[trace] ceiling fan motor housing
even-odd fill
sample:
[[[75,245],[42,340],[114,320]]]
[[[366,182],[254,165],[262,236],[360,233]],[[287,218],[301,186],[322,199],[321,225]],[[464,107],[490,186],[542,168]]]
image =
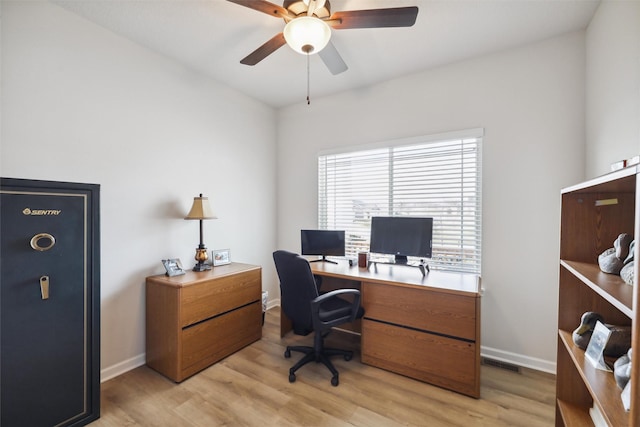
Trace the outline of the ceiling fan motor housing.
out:
[[[283,7],[288,10],[293,14],[297,16],[304,14],[307,14],[308,7],[303,0],[284,0]],[[316,16],[321,19],[329,18],[330,14],[330,4],[329,0],[327,0],[324,5],[320,8],[316,8],[313,13]]]

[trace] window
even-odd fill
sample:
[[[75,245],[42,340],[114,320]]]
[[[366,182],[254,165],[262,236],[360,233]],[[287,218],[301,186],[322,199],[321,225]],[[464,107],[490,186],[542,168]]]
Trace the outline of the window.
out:
[[[368,251],[371,216],[426,216],[434,218],[433,241],[433,257],[428,262],[431,268],[456,271],[480,273],[481,265],[481,144],[483,133],[482,129],[464,131],[398,141],[357,151],[333,153],[321,153],[318,158],[318,184],[319,228],[346,230],[346,256],[354,256],[360,251]]]

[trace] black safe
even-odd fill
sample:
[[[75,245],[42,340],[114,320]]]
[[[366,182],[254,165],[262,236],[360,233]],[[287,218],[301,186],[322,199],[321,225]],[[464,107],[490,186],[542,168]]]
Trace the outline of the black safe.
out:
[[[100,244],[99,221],[99,185],[6,178],[1,178],[0,189],[0,423],[3,427],[22,426],[82,426],[100,417]]]

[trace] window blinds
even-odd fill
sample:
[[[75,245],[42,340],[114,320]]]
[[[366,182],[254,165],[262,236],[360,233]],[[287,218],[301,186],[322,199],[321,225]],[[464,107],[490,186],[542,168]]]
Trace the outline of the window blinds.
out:
[[[434,218],[433,241],[433,257],[428,262],[431,268],[446,270],[481,273],[481,151],[482,129],[477,129],[462,137],[449,138],[445,136],[416,138],[405,144],[400,143],[358,151],[318,155],[318,216],[320,229],[337,229],[346,231],[346,254],[354,257],[359,251],[368,251],[371,216],[425,216]]]

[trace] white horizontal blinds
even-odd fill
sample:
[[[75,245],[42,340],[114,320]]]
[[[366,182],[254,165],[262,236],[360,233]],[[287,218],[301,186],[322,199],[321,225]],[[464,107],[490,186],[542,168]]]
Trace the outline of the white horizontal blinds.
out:
[[[368,250],[369,244],[370,221],[372,216],[427,216],[434,217],[433,256],[429,263],[432,268],[480,273],[481,257],[481,137],[422,142],[413,140],[411,144],[346,153],[320,155],[318,160],[319,180],[319,229],[344,229],[346,233],[346,251],[348,256],[353,256],[359,251]]]
[[[389,149],[377,149],[358,152],[339,154],[319,157],[319,229],[344,229],[346,233],[346,253],[353,256],[360,251],[368,251],[369,245],[370,224],[372,216],[386,215],[386,210],[380,211],[388,205],[389,189]]]

